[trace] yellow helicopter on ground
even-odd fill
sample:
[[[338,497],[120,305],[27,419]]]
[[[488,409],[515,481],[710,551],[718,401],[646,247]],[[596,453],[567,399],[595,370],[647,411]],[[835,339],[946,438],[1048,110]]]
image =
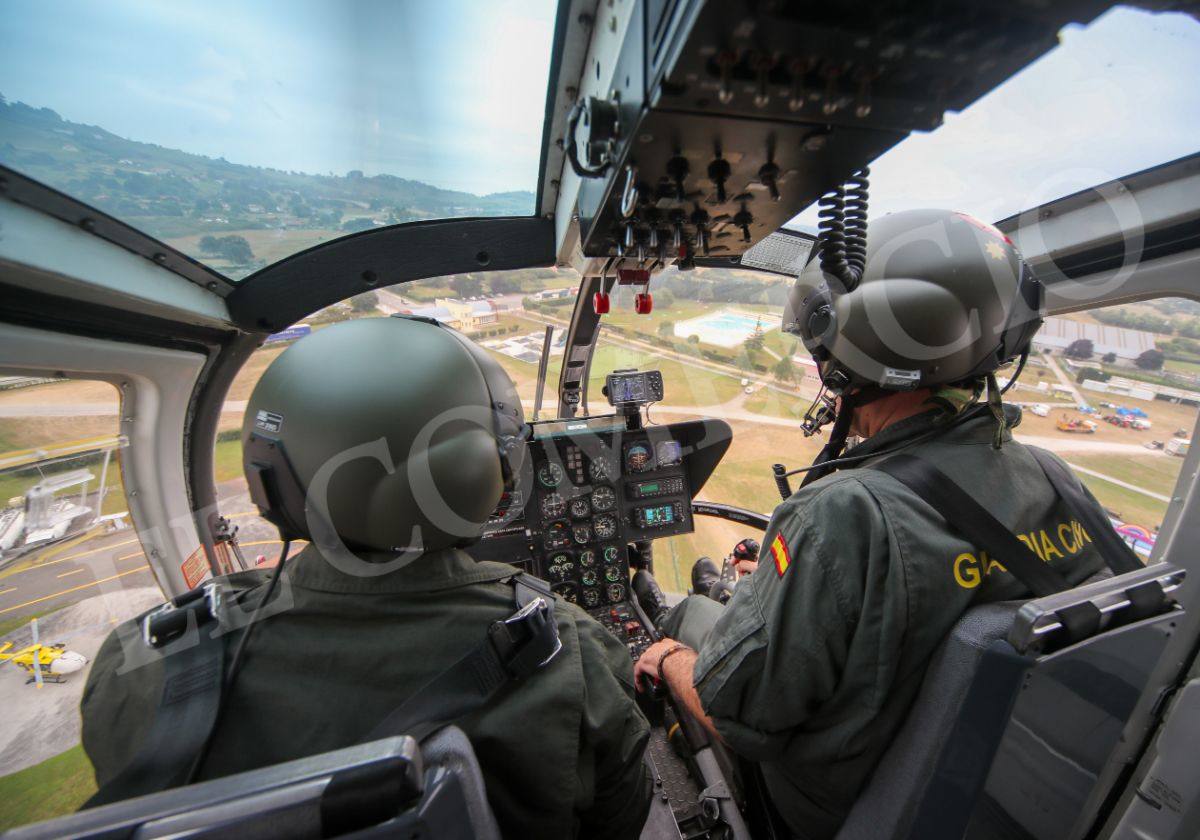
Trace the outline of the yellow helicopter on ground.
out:
[[[30,645],[10,653],[15,646],[14,642],[7,642],[0,646],[0,662],[10,661],[22,668],[30,675],[26,684],[35,683],[40,688],[45,681],[63,683],[65,676],[80,671],[88,662],[87,656],[68,650],[63,642],[47,645],[40,644],[37,637],[36,623],[33,623],[33,640]]]

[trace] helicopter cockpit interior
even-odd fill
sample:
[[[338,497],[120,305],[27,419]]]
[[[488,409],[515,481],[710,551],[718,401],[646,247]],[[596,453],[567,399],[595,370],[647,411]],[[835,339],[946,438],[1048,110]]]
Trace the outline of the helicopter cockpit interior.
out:
[[[253,384],[282,349],[343,319],[402,316],[456,326],[514,377],[527,422],[523,468],[467,553],[517,567],[596,620],[638,659],[661,635],[630,587],[639,568],[656,573],[673,602],[685,596],[691,561],[761,536],[817,445],[802,437],[821,376],[801,345],[780,329],[793,280],[812,259],[863,252],[878,212],[932,205],[978,187],[971,165],[995,139],[1052,129],[1068,136],[1020,196],[979,198],[980,226],[1019,249],[1045,288],[1045,313],[1059,322],[1014,397],[1025,407],[1030,441],[1069,457],[1145,567],[1041,598],[970,609],[928,665],[911,711],[836,834],[836,838],[1184,838],[1200,833],[1200,778],[1193,761],[1200,720],[1200,573],[1192,547],[1200,537],[1200,450],[1190,451],[1200,391],[1200,316],[1200,174],[1194,84],[1165,88],[1122,52],[1165,42],[1163,68],[1200,66],[1200,6],[1179,0],[914,4],[656,0],[564,0],[443,10],[330,4],[244,9],[81,9],[71,26],[24,2],[0,27],[0,205],[0,449],[0,479],[14,499],[0,517],[0,617],[6,638],[32,630],[29,681],[52,677],[38,641],[58,632],[85,663],[112,627],[162,599],[196,600],[214,578],[273,564],[281,541],[246,493],[239,432]],[[500,837],[471,743],[453,729],[426,741],[397,736],[65,815],[25,806],[0,824],[16,837],[305,836]],[[670,691],[645,685],[637,700],[652,729],[645,759],[655,788],[644,839],[789,837],[751,763],[733,753]],[[1074,134],[1062,98],[1041,126],[1000,125],[1043,91],[1047,61],[1083,80],[1069,99],[1081,112],[1103,107],[1085,59],[1109,44],[1127,84],[1120,108],[1160,99],[1165,127],[1145,132],[1126,114],[1108,128],[1122,156],[1087,164],[1093,141]],[[36,703],[13,686],[14,732],[65,726],[76,762],[81,679],[63,664]],[[67,759],[12,736],[0,752],[0,804],[6,776]],[[114,596],[134,580],[158,597],[118,616],[114,601],[80,608],[82,598]],[[234,55],[240,36],[259,25],[278,34],[278,57]],[[1063,616],[1084,604],[1101,618],[1080,638]],[[965,589],[990,572],[958,559],[953,571]],[[1168,331],[1125,351],[1156,317]],[[122,497],[105,502],[113,457]],[[968,125],[958,117],[992,107],[987,123]],[[397,32],[412,55],[392,67]],[[971,151],[950,161],[938,137]],[[1100,425],[1099,400],[1123,400]],[[40,698],[61,687],[63,698],[47,713]],[[1138,376],[1148,352],[1158,353],[1156,372]],[[1119,305],[1125,322],[1091,317]],[[888,164],[908,148],[918,163]],[[46,389],[74,387],[58,404]]]

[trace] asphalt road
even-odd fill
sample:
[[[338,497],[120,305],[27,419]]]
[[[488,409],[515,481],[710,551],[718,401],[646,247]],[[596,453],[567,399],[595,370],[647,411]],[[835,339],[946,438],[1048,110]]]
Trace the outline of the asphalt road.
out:
[[[130,530],[92,537],[55,553],[51,558],[38,563],[38,558],[53,550],[54,546],[15,560],[5,568],[0,568],[0,622],[53,611],[99,594],[115,590],[157,585],[134,531]],[[280,546],[275,528],[258,517],[246,493],[244,480],[238,479],[220,484],[221,511],[238,527],[239,544],[248,563],[253,564],[260,555],[273,560]]]
[[[20,568],[29,558],[19,558],[7,569],[0,569],[0,621],[50,611],[111,589],[156,585],[134,531],[130,529],[89,539],[63,551],[52,559],[24,568]]]

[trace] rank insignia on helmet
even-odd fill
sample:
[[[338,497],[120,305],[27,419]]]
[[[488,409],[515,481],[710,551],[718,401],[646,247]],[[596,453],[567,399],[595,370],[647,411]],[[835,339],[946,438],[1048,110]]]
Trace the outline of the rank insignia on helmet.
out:
[[[781,534],[777,534],[770,545],[770,550],[777,572],[780,577],[785,573],[790,564],[790,553],[787,545]]]

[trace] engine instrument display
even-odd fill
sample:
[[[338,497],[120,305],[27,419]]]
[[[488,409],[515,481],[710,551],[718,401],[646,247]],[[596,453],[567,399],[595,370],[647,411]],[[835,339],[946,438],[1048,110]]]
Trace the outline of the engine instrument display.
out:
[[[580,496],[571,500],[569,508],[571,517],[578,519],[589,517],[592,511],[592,505],[586,496]]]
[[[553,551],[567,546],[572,543],[572,537],[570,529],[567,523],[562,521],[552,522],[544,528],[544,542],[546,549]]]
[[[660,528],[672,525],[680,519],[682,512],[675,502],[634,508],[634,519],[641,528]]]

